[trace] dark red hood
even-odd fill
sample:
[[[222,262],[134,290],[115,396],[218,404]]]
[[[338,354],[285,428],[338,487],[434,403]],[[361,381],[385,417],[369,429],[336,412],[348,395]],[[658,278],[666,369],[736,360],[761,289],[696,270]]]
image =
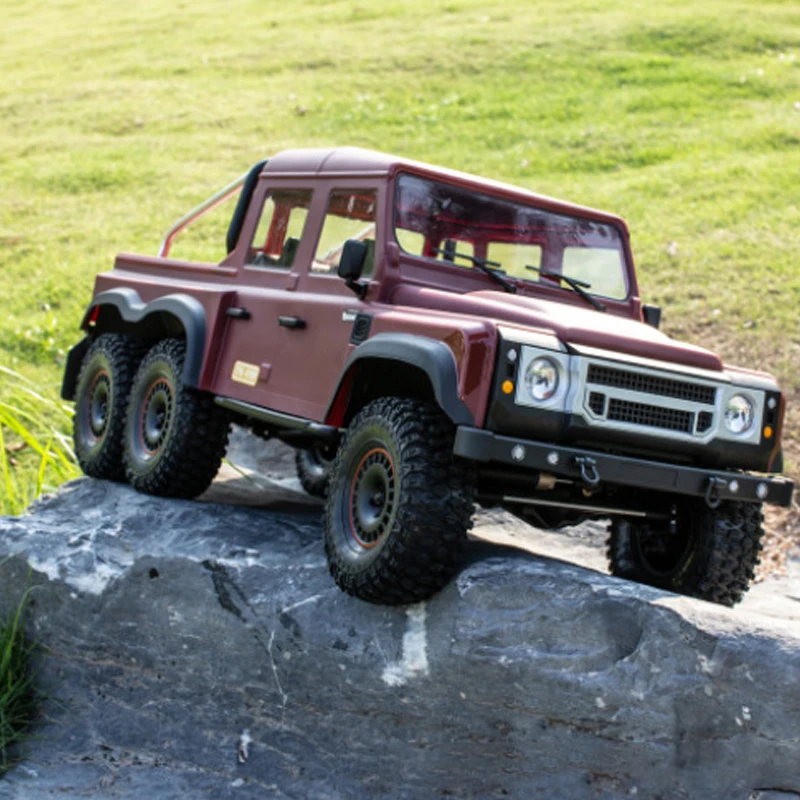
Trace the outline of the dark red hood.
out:
[[[482,291],[460,294],[429,288],[401,285],[394,291],[392,299],[394,304],[443,311],[518,325],[538,331],[552,333],[565,344],[580,345],[707,370],[722,371],[722,362],[716,355],[702,348],[673,340],[654,328],[638,321],[565,303],[560,303],[521,295],[503,294],[493,291]]]

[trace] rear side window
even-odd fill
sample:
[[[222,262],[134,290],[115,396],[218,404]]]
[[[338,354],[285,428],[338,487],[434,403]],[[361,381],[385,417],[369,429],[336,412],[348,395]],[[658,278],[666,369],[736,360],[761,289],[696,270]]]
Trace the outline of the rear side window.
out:
[[[288,268],[293,266],[297,250],[304,232],[312,197],[311,190],[275,190],[267,195],[248,256],[248,263],[254,266]]]
[[[376,190],[359,189],[355,190],[334,190],[330,196],[327,210],[311,270],[316,273],[335,273],[337,269],[345,242],[350,238],[365,242],[368,247],[363,272],[364,277],[370,275],[374,268],[375,224],[377,199]]]

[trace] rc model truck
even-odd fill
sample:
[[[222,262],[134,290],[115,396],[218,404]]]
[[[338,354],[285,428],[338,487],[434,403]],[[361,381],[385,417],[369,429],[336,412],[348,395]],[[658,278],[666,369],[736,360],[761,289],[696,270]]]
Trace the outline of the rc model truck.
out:
[[[661,309],[640,300],[627,226],[621,218],[473,176],[357,148],[285,151],[261,163],[172,226],[156,257],[120,253],[111,271],[99,275],[82,326],[85,336],[69,353],[61,393],[75,402],[74,447],[86,475],[122,480],[149,494],[190,498],[204,492],[220,467],[232,421],[296,447],[299,477],[308,492],[325,498],[324,543],[331,574],[342,590],[368,601],[391,604],[421,601],[441,589],[455,574],[476,503],[503,508],[540,528],[555,529],[589,519],[609,520],[608,555],[612,574],[730,606],[748,589],[761,548],[763,503],[789,506],[794,484],[779,477],[784,397],[771,375],[725,365],[710,351],[670,339],[658,330]],[[184,227],[239,190],[220,263],[197,263],[168,257],[174,238]]]

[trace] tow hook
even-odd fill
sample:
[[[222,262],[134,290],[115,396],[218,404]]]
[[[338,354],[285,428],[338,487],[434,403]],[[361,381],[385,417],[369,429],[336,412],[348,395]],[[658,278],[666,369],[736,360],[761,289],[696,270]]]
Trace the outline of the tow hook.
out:
[[[727,481],[725,479],[716,477],[710,477],[708,485],[705,494],[705,502],[709,509],[714,510],[718,508],[722,501],[719,492],[719,490],[727,485]]]
[[[576,465],[579,466],[581,478],[588,489],[594,489],[600,482],[600,476],[597,467],[597,462],[593,458],[586,456],[576,456],[575,461]]]

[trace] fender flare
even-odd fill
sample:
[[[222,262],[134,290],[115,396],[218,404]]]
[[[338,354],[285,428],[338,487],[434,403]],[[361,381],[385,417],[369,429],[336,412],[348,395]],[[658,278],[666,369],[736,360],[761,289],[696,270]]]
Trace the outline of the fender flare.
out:
[[[88,320],[96,307],[111,306],[117,309],[123,321],[135,325],[153,313],[166,312],[177,318],[183,326],[186,337],[186,353],[182,379],[185,386],[198,387],[204,357],[207,326],[205,309],[197,299],[188,294],[178,293],[163,296],[145,304],[133,288],[121,287],[102,292],[94,297],[85,315],[81,326],[85,331],[88,327]]]
[[[436,402],[456,425],[474,425],[473,414],[459,396],[457,363],[451,349],[441,341],[418,335],[403,333],[382,333],[370,338],[351,353],[345,365],[332,402],[328,409],[330,414],[349,375],[356,364],[366,359],[376,359],[401,362],[422,370],[430,380]]]

